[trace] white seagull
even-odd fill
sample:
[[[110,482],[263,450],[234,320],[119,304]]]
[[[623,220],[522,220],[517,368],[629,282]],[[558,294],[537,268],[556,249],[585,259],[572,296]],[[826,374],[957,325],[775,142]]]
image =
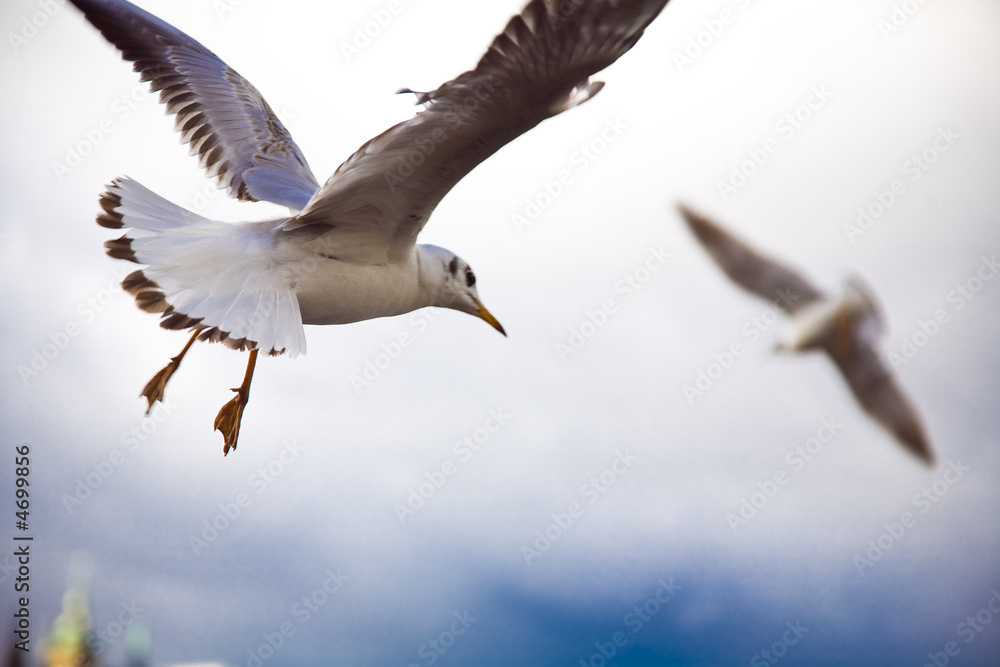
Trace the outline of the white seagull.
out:
[[[289,207],[291,216],[260,222],[235,224],[207,219],[165,200],[128,177],[114,180],[101,198],[101,226],[129,229],[121,238],[106,242],[108,255],[145,265],[122,282],[142,310],[161,314],[161,327],[194,330],[185,347],[142,390],[151,408],[195,340],[219,341],[237,350],[250,350],[246,374],[236,396],[220,410],[214,425],[224,435],[224,454],[235,448],[258,351],[294,356],[305,352],[304,324],[342,324],[406,313],[427,306],[447,307],[480,317],[504,334],[499,321],[481,304],[470,265],[449,250],[415,242],[437,204],[458,181],[498,149],[546,119],[589,100],[604,86],[588,77],[613,63],[634,45],[668,0],[531,0],[496,38],[475,68],[429,92],[414,93],[423,110],[362,145],[321,187],[291,137],[257,89],[209,50],[178,29],[124,0],[71,0],[160,96],[192,154],[232,197],[245,201],[268,201]]]
[[[907,450],[929,465],[933,464],[934,456],[917,412],[898,385],[892,372],[881,356],[878,346],[884,327],[884,318],[870,289],[860,278],[853,276],[846,282],[844,294],[837,298],[828,297],[792,270],[757,252],[741,240],[708,219],[681,205],[679,210],[696,237],[731,280],[750,292],[772,301],[791,316],[791,322],[778,346],[779,350],[798,352],[813,349],[824,350],[838,367],[861,407],[892,433]]]

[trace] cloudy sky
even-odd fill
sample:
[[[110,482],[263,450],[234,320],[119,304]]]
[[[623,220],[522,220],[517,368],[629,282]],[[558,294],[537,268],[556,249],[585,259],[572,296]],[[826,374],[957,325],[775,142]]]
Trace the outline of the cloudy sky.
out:
[[[983,665],[1000,650],[1000,476],[998,209],[1000,202],[1000,6],[990,0],[910,1],[673,0],[635,48],[600,76],[608,85],[592,102],[540,125],[476,169],[441,203],[421,239],[453,249],[475,267],[482,300],[507,328],[508,339],[466,314],[436,310],[342,327],[307,327],[307,356],[260,360],[238,450],[225,458],[212,419],[243,376],[245,357],[221,346],[196,345],[169,387],[167,402],[147,419],[137,392],[187,338],[158,328],[116,285],[130,268],[103,255],[108,232],[93,223],[103,184],[124,174],[203,216],[239,222],[281,214],[277,207],[227,201],[186,153],[157,102],[77,10],[56,0],[11,0],[0,7],[0,120],[7,129],[0,167],[0,409],[7,461],[0,485],[6,516],[13,514],[13,448],[27,443],[31,452],[32,613],[35,647],[58,612],[72,563],[91,572],[92,626],[107,638],[104,661],[122,664],[121,620],[151,627],[154,665],[212,661],[228,665],[654,665],[785,664]],[[364,141],[415,111],[398,87],[428,90],[472,66],[520,2],[439,0],[267,3],[262,0],[148,0],[143,6],[199,39],[257,86],[282,118],[321,180]],[[828,359],[773,355],[783,321],[726,280],[684,228],[674,208],[679,200],[705,212],[832,292],[854,271],[876,289],[890,325],[883,346],[930,431],[939,464],[924,468],[860,410]],[[4,556],[0,585],[9,600],[11,556]]]

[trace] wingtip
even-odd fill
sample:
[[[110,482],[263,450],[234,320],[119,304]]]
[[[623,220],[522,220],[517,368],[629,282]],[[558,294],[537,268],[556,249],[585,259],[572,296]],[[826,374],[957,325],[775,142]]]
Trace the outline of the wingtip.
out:
[[[704,216],[697,212],[686,203],[679,201],[675,204],[677,211],[691,229],[696,231],[709,226],[708,219]]]
[[[715,256],[720,246],[724,248],[731,247],[735,245],[744,246],[742,242],[738,240],[707,216],[697,211],[683,202],[678,202],[676,206],[678,211],[691,233]],[[724,268],[729,275],[729,269]],[[715,261],[719,261],[717,256]]]
[[[937,463],[936,457],[928,444],[922,441],[917,447],[912,447],[911,452],[928,468],[934,468]]]
[[[914,414],[906,425],[897,425],[893,430],[899,444],[928,468],[934,468],[937,462],[936,457],[921,425]]]

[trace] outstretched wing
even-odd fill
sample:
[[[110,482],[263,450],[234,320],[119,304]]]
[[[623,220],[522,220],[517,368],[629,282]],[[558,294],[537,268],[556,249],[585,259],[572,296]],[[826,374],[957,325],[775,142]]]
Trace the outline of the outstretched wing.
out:
[[[234,197],[247,201],[267,200],[297,210],[302,209],[319,186],[298,147],[257,89],[200,43],[158,18],[124,0],[71,0],[103,35],[121,51],[123,60],[134,62],[134,70],[141,73],[141,80],[150,82],[150,92],[160,91],[160,101],[166,104],[168,113],[175,114],[175,126],[203,167]]]
[[[770,301],[792,314],[808,304],[824,298],[822,293],[796,272],[759,253],[732,234],[707,218],[682,205],[678,205],[680,212],[694,234],[729,278],[745,289]]]
[[[893,434],[906,449],[929,465],[935,461],[929,442],[916,410],[896,382],[895,376],[885,362],[878,350],[878,324],[870,318],[863,321],[853,333],[849,345],[841,345],[831,339],[823,347],[840,369],[860,405],[868,413]]]
[[[312,224],[332,226],[325,240],[358,261],[390,262],[408,253],[435,206],[459,180],[496,151],[543,120],[593,97],[602,84],[589,82],[589,76],[609,66],[630,49],[668,0],[531,0],[520,14],[512,18],[475,67],[433,91],[416,94],[423,111],[372,139],[341,165],[288,229]]]

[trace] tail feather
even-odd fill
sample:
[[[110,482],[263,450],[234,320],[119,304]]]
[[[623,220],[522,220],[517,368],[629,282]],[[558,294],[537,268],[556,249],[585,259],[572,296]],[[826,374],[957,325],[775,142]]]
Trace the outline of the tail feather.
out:
[[[210,220],[169,202],[128,177],[114,180],[100,199],[103,212],[97,222],[106,228],[128,228],[124,236],[105,243],[109,256],[145,265],[144,269],[131,273],[121,284],[142,310],[161,314],[161,326],[170,329],[195,329],[201,331],[199,339],[220,342],[236,349],[261,349],[275,355],[287,352],[291,357],[306,351],[299,303],[290,281],[291,271],[273,257],[275,224],[270,222],[238,225]]]

